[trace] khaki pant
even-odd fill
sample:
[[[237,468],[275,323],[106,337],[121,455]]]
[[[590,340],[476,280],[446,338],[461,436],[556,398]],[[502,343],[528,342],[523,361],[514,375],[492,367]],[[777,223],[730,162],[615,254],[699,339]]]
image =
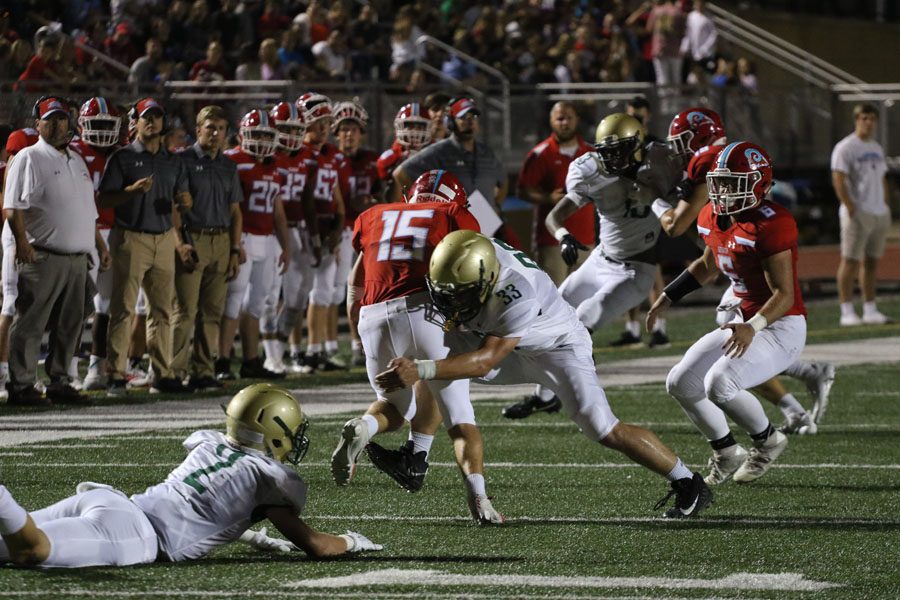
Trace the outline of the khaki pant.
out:
[[[172,229],[160,234],[150,234],[124,230],[116,226],[110,234],[109,243],[112,260],[113,282],[110,303],[110,318],[108,338],[108,357],[111,379],[124,379],[126,366],[132,319],[139,288],[143,286],[148,302],[147,345],[156,378],[171,378],[172,344],[171,322],[175,268],[175,235]]]
[[[537,262],[545,272],[547,272],[557,287],[561,285],[565,278],[583,264],[595,246],[589,245],[587,251],[579,251],[578,259],[575,265],[569,267],[564,261],[561,256],[559,246],[539,246],[537,250]]]
[[[891,214],[876,215],[859,211],[850,219],[845,210],[840,210],[841,257],[853,260],[860,261],[865,257],[878,259],[882,257],[885,251],[886,242],[891,222]]]
[[[208,234],[204,233],[193,233],[194,245],[199,261],[193,273],[186,271],[181,261],[176,256],[175,286],[176,300],[173,316],[173,351],[172,370],[180,377],[187,375],[190,362],[192,376],[213,376],[213,354],[217,344],[220,322],[224,311],[227,286],[226,276],[230,255],[230,236],[228,232]],[[191,355],[191,340],[193,336],[193,352]]]
[[[84,317],[86,280],[88,271],[87,254],[75,255],[59,255],[36,249],[34,262],[17,265],[18,275],[18,292],[15,315],[10,331],[10,355],[9,359],[10,381],[7,388],[14,393],[21,392],[34,385],[42,335],[49,325],[49,354],[45,362],[45,369],[52,382],[68,381],[67,369],[80,341]]]

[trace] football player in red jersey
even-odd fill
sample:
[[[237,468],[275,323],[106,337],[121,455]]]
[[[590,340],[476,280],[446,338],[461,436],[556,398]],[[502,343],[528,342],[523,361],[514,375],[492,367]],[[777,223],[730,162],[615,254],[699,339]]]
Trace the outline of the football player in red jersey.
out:
[[[680,199],[674,207],[662,200],[656,200],[653,209],[666,233],[671,236],[677,236],[685,233],[708,203],[707,174],[714,167],[716,157],[727,143],[724,125],[716,111],[701,107],[693,107],[677,113],[670,124],[667,141],[674,154],[687,161],[687,177],[678,185]],[[835,373],[834,366],[826,362],[810,362],[798,360],[787,368],[783,373],[804,382],[814,402],[812,412],[808,413],[802,405],[783,385],[777,376],[757,387],[756,391],[781,410],[786,420],[780,430],[787,433],[814,434],[828,400]],[[717,322],[721,325],[732,320],[741,300],[728,287],[717,309]]]
[[[337,140],[338,148],[344,155],[350,167],[349,189],[345,191],[345,227],[342,234],[340,252],[341,259],[336,270],[335,285],[335,293],[329,317],[329,327],[326,345],[331,341],[336,345],[337,335],[338,306],[346,299],[346,281],[355,256],[351,241],[352,228],[357,217],[363,212],[381,200],[381,181],[378,175],[376,165],[378,155],[370,149],[362,147],[362,141],[368,125],[368,112],[355,100],[351,102],[339,102],[334,107],[334,134]],[[352,361],[353,366],[365,366],[365,360],[360,339],[354,323],[350,322]]]
[[[346,485],[353,476],[357,457],[376,433],[398,429],[406,420],[412,420],[410,439],[398,452],[390,452],[374,444],[370,445],[373,461],[394,454],[394,469],[385,470],[408,491],[416,491],[421,487],[427,468],[427,455],[440,420],[431,395],[438,400],[451,438],[461,443],[455,445],[458,461],[465,477],[474,475],[483,479],[480,433],[476,425],[468,391],[468,381],[430,381],[416,388],[415,399],[411,389],[385,394],[375,383],[375,376],[386,368],[392,356],[408,356],[431,360],[443,358],[448,353],[440,320],[435,320],[425,282],[430,257],[434,248],[446,234],[461,229],[479,230],[477,222],[467,209],[467,199],[463,188],[452,174],[445,171],[429,171],[418,178],[408,192],[408,202],[381,204],[368,209],[354,222],[353,247],[360,253],[351,272],[347,301],[350,318],[357,321],[365,350],[367,373],[377,398],[363,417],[349,420],[344,426],[339,443],[332,457],[332,473],[338,485]]]
[[[284,374],[286,368],[283,362],[284,345],[288,340],[297,325],[302,325],[301,315],[307,304],[311,283],[311,266],[319,258],[313,253],[307,228],[307,221],[315,221],[315,206],[312,194],[315,177],[316,163],[315,157],[311,150],[303,144],[306,127],[303,113],[294,102],[277,103],[270,111],[269,117],[276,130],[276,148],[275,157],[279,170],[285,179],[282,195],[288,230],[288,236],[291,258],[283,276],[276,274],[271,291],[266,300],[263,340],[266,356],[264,367],[271,371]],[[283,300],[279,306],[279,296]]]
[[[96,293],[93,300],[95,311],[92,330],[92,347],[88,370],[82,387],[87,390],[106,389],[106,351],[110,296],[112,289],[112,273],[109,269],[108,237],[114,222],[114,209],[98,207],[97,229],[98,233],[98,255],[93,262],[91,274],[96,287]],[[79,137],[70,143],[70,147],[83,157],[97,191],[109,154],[119,145],[120,137],[121,119],[115,106],[108,103],[104,97],[92,97],[82,104],[78,116]]]
[[[246,260],[235,279],[229,282],[219,342],[219,355],[215,367],[218,379],[231,379],[230,358],[234,336],[239,324],[243,357],[240,374],[244,378],[277,379],[285,376],[265,369],[258,353],[259,335],[259,321],[276,272],[276,263],[283,273],[290,260],[288,237],[282,194],[285,178],[280,172],[274,157],[276,132],[264,110],[254,109],[245,115],[239,125],[240,145],[223,153],[236,163],[244,194],[244,200],[241,204],[243,227],[241,251]]]
[[[344,229],[345,201],[344,192],[349,189],[350,169],[344,156],[337,147],[327,141],[330,135],[333,121],[333,112],[330,100],[321,94],[307,92],[297,100],[297,107],[303,110],[307,128],[304,144],[315,156],[317,165],[313,192],[317,216],[316,228],[312,230],[312,243],[321,245],[321,261],[312,267],[312,285],[307,313],[308,345],[303,361],[305,369],[329,371],[342,369],[346,366],[334,362],[329,355],[337,351],[336,339],[326,346],[329,328],[329,316],[335,292],[335,273],[339,259],[349,260],[349,257],[339,257],[341,237]]]
[[[743,315],[700,338],[670,372],[665,386],[714,449],[706,482],[713,486],[727,481],[750,482],[762,476],[787,446],[787,436],[773,428],[759,402],[748,390],[768,380],[799,358],[806,340],[806,314],[796,272],[798,247],[797,228],[790,211],[766,199],[773,183],[770,158],[760,147],[746,141],[727,145],[718,153],[713,169],[706,175],[711,202],[702,208],[696,227],[706,246],[704,254],[669,285],[647,314],[647,329],[672,304],[721,273],[730,279]],[[749,453],[735,441],[727,422],[727,416],[750,435],[753,445]]]
[[[393,185],[393,169],[410,156],[416,153],[426,146],[431,142],[430,119],[426,116],[427,111],[418,103],[411,103],[403,106],[399,109],[394,119],[395,139],[391,147],[384,151],[377,160],[377,169],[379,177],[387,187],[386,199],[391,202],[401,201],[402,191],[399,186]]]
[[[2,233],[2,268],[1,274],[3,295],[0,313],[0,399],[5,399],[9,396],[5,386],[9,378],[8,362],[9,358],[9,332],[15,312],[15,304],[18,294],[18,279],[16,267],[16,250],[15,241],[8,223],[4,222]],[[14,157],[19,151],[36,143],[39,138],[38,132],[32,128],[26,128],[13,131],[7,139],[5,148],[7,155],[7,167],[11,164]],[[0,183],[5,183],[5,171]]]

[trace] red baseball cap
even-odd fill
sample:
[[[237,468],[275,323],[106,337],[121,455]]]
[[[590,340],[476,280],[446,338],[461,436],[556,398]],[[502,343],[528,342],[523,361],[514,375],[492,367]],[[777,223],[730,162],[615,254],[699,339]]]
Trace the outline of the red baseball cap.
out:
[[[66,102],[59,98],[53,97],[49,97],[38,103],[38,119],[46,119],[51,115],[58,112],[61,112],[67,115],[69,114],[69,108]]]
[[[139,118],[144,116],[148,112],[154,110],[158,111],[163,115],[165,115],[165,110],[157,101],[152,98],[143,98],[136,103],[136,117]]]
[[[114,33],[122,35],[131,35],[131,27],[125,22],[123,22],[118,24],[115,28]]]
[[[449,111],[452,118],[461,118],[470,112],[474,113],[476,115],[480,115],[481,113],[474,101],[470,98],[461,98],[452,103]]]

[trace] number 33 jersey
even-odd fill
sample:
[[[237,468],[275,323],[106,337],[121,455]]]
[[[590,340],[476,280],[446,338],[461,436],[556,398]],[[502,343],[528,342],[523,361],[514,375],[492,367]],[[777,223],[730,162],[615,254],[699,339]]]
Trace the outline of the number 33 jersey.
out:
[[[163,483],[150,487],[144,493],[132,495],[131,499],[147,516],[159,536],[160,548],[170,560],[176,561],[200,558],[216,547],[235,540],[252,524],[264,518],[263,509],[274,506],[286,506],[300,513],[306,502],[307,486],[295,471],[259,452],[234,445],[221,432],[202,430],[193,433],[182,443],[189,454],[179,467],[173,470]]]
[[[477,315],[463,326],[465,330],[472,331],[480,335],[491,335],[503,338],[521,338],[515,351],[526,354],[539,354],[575,339],[569,336],[587,335],[587,331],[579,320],[573,308],[562,297],[550,277],[524,253],[516,250],[504,242],[494,239],[495,252],[500,265],[499,276],[491,294]]]
[[[437,202],[413,203],[400,202],[373,206],[364,212],[355,220],[352,238],[354,251],[362,253],[365,278],[362,305],[369,305],[426,291],[425,277],[434,247],[448,234],[461,228],[480,232],[477,221],[467,209],[455,203]]]
[[[608,176],[601,172],[594,152],[589,152],[577,158],[570,164],[566,179],[566,196],[580,207],[593,202],[600,217],[600,246],[604,255],[622,261],[654,247],[661,230],[658,218],[652,213],[650,205],[658,198],[665,198],[681,179],[682,170],[671,157],[664,145],[652,143],[645,147],[646,158],[637,169],[634,179],[623,176]]]
[[[729,227],[723,231],[719,226],[711,204],[705,205],[698,216],[697,229],[702,239],[714,255],[718,269],[730,279],[734,293],[741,301],[741,310],[745,321],[757,313],[773,294],[766,279],[763,264],[766,258],[790,249],[793,275],[794,302],[785,315],[806,315],[798,280],[797,266],[798,244],[798,232],[795,220],[789,211],[780,205],[765,201],[757,207],[740,213],[741,220],[735,223],[728,219],[725,223]]]

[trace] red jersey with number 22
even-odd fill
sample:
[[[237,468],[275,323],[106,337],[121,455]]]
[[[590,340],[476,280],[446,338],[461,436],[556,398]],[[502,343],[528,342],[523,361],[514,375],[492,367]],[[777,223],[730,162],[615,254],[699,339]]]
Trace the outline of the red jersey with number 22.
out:
[[[284,176],[279,172],[278,164],[273,157],[260,162],[237,147],[224,151],[225,155],[236,163],[244,198],[241,205],[244,232],[257,235],[272,235],[274,228],[274,206],[285,182]]]
[[[316,162],[314,154],[307,146],[303,146],[298,152],[292,154],[279,152],[275,155],[280,174],[286,179],[282,191],[282,199],[285,211],[286,219],[289,223],[301,222],[305,218],[302,199],[306,185],[311,185],[315,178]]]
[[[716,216],[712,210],[712,204],[708,204],[701,210],[697,223],[698,232],[715,257],[717,268],[731,280],[734,293],[741,301],[741,310],[745,321],[755,315],[772,296],[772,291],[765,277],[763,262],[766,258],[787,250],[791,252],[793,274],[794,302],[785,315],[806,315],[798,280],[797,266],[798,244],[798,230],[792,214],[785,208],[771,202],[765,201],[755,208],[739,213],[742,220],[735,223],[727,222],[730,226],[724,231],[719,228]]]
[[[355,221],[352,240],[354,249],[363,254],[363,265],[365,272],[364,293],[361,304],[369,305],[426,291],[425,277],[434,247],[448,234],[461,228],[480,232],[477,220],[463,207],[455,203],[435,202],[409,204],[404,202],[375,205],[361,214]]]

